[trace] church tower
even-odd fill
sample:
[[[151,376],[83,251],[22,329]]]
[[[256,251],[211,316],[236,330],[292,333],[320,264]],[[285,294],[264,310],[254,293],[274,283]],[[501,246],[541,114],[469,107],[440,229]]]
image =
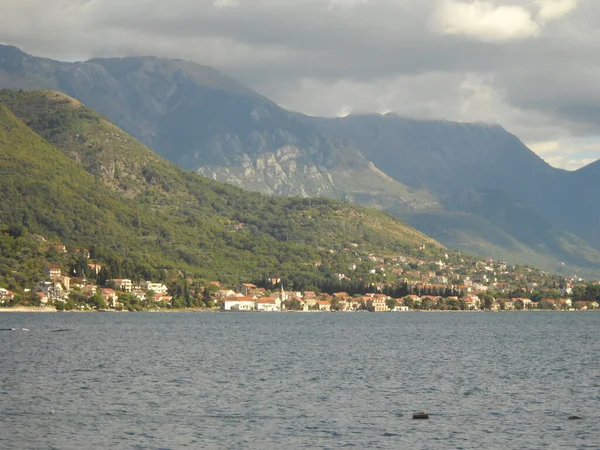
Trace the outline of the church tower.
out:
[[[284,289],[283,284],[282,282],[280,285],[280,296],[281,306],[281,310],[283,310],[285,309],[284,302],[287,301],[287,295]]]

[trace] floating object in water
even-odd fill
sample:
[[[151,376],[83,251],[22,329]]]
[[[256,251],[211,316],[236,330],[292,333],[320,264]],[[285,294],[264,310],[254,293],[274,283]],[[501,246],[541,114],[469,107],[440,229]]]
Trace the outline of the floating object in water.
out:
[[[573,415],[568,417],[569,420],[581,420],[584,419],[580,416]]]
[[[418,412],[413,414],[413,419],[428,419],[429,417],[428,413],[426,412]]]
[[[31,331],[29,329],[23,328],[22,327],[22,331]]]
[[[49,331],[51,332],[62,332],[71,331],[68,329],[58,329],[54,330]]]

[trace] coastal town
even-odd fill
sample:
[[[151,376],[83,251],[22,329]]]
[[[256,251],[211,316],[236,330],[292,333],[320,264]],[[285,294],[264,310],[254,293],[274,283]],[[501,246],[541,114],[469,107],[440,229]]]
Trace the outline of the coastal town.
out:
[[[53,307],[59,310],[105,310],[124,311],[177,309],[274,312],[287,311],[370,311],[374,312],[391,311],[456,310],[460,311],[561,310],[593,310],[599,307],[600,285],[598,281],[590,282],[577,277],[562,277],[523,266],[512,266],[500,261],[457,259],[446,254],[438,260],[428,261],[397,255],[392,257],[372,254],[361,255],[358,249],[352,249],[354,260],[345,271],[330,274],[330,290],[308,289],[294,289],[294,284],[276,277],[250,282],[227,283],[216,280],[199,280],[178,271],[164,271],[163,280],[138,280],[131,278],[105,278],[102,264],[91,260],[89,251],[85,249],[68,250],[63,244],[53,246],[52,250],[65,257],[70,254],[85,262],[84,270],[69,269],[66,264],[45,264],[36,283],[30,286],[19,286],[12,290],[0,283],[0,307],[8,308],[18,306]],[[324,262],[315,260],[316,267]]]

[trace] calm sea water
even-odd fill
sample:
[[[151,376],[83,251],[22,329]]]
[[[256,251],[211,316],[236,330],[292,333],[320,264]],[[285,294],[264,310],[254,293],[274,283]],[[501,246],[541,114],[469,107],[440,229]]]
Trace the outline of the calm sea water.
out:
[[[0,331],[0,449],[189,448],[226,449],[375,448],[414,449],[481,449],[600,448],[600,313],[582,313],[202,313],[63,314],[0,313],[0,328],[28,328],[24,331]],[[412,413],[423,409],[431,413],[428,421],[412,421]],[[567,420],[570,415],[582,416],[582,420]]]

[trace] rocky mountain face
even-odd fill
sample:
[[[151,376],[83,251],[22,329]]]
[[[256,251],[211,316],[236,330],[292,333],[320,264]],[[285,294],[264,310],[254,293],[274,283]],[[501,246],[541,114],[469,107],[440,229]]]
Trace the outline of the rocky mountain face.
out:
[[[336,119],[316,118],[286,111],[269,100],[212,69],[184,61],[153,58],[96,59],[79,63],[63,63],[28,55],[13,47],[0,46],[0,87],[15,89],[58,89],[96,109],[159,154],[192,172],[248,189],[278,195],[335,197],[388,211],[452,247],[481,255],[534,264],[550,270],[572,270],[577,266],[599,270],[600,216],[595,207],[599,187],[596,166],[572,173],[552,168],[500,126],[405,119],[394,115],[360,115]]]
[[[286,111],[267,99],[212,69],[188,62],[147,57],[118,59],[95,59],[80,63],[63,63],[30,56],[13,47],[0,46],[0,87],[12,89],[56,89],[74,97],[108,117],[116,124],[166,158],[187,169],[208,177],[253,190],[276,195],[326,196],[353,201],[358,197],[363,204],[383,208],[415,209],[423,204],[434,205],[437,200],[427,193],[412,189],[378,171],[358,150],[337,137],[324,134],[307,121],[304,116]]]

